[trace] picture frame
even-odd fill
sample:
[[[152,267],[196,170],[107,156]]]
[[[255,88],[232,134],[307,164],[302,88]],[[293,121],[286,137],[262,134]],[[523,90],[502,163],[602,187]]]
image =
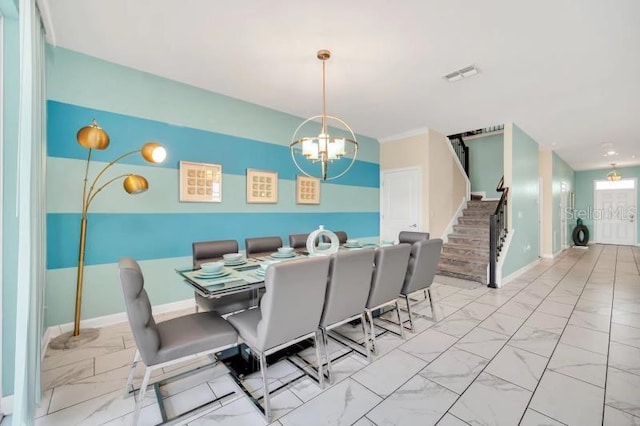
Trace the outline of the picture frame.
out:
[[[296,203],[301,204],[316,205],[320,204],[320,180],[317,178],[298,175],[296,181]]]
[[[218,164],[201,163],[185,161],[179,161],[179,168],[180,181],[179,188],[179,202],[222,202],[222,166]]]
[[[277,203],[278,199],[278,173],[273,171],[251,169],[247,169],[246,174],[246,199],[247,203]]]

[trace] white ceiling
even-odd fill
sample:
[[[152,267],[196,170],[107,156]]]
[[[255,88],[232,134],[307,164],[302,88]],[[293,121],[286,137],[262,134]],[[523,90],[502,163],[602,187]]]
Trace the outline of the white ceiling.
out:
[[[606,167],[612,160],[621,165],[640,164],[640,0],[403,0],[299,1],[271,0],[218,1],[204,0],[41,0],[50,38],[56,45],[302,117],[321,114],[321,62],[315,57],[317,49],[331,49],[332,57],[327,64],[327,112],[346,120],[357,133],[381,139],[427,127],[448,134],[514,121],[544,147],[553,149],[576,170]],[[473,63],[480,69],[480,74],[453,84],[441,76]],[[611,148],[620,154],[612,159],[602,155]]]

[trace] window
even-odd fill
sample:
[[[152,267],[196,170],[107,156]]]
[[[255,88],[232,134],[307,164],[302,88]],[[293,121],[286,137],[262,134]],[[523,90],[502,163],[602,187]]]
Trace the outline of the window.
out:
[[[604,180],[600,181],[596,181],[595,190],[602,190],[625,189],[635,189],[635,179],[622,179],[618,181],[610,181]]]

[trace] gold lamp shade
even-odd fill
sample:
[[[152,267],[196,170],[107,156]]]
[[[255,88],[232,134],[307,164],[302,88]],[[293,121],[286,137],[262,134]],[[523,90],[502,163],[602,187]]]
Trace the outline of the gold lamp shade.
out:
[[[110,140],[108,135],[97,123],[94,118],[92,124],[81,128],[77,133],[77,141],[82,146],[91,149],[97,149],[102,150],[106,149],[109,145]]]
[[[149,187],[148,181],[142,176],[138,175],[130,174],[125,178],[123,182],[123,186],[126,192],[133,195],[141,193],[146,191]]]
[[[166,158],[166,151],[164,147],[160,144],[156,142],[149,142],[144,145],[141,150],[141,154],[146,161],[153,163],[159,163],[163,162]]]

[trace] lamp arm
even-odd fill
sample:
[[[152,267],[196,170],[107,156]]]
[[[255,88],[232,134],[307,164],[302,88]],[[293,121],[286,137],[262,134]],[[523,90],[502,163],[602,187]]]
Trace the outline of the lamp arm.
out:
[[[88,211],[89,207],[89,206],[94,198],[106,187],[110,184],[119,179],[125,177],[133,175],[129,173],[125,174],[123,174],[115,177],[111,179],[98,188],[96,191],[91,194],[90,198],[87,199],[86,206],[86,211]]]
[[[83,215],[87,215],[88,208],[91,201],[97,193],[110,183],[115,180],[123,176],[128,176],[126,175],[122,175],[115,178],[111,180],[104,185],[102,185],[98,191],[94,194],[94,188],[101,176],[112,166],[124,158],[130,155],[140,152],[139,148],[138,150],[128,152],[119,156],[104,167],[98,174],[93,181],[88,193],[86,196],[86,202],[82,201],[85,206]]]

